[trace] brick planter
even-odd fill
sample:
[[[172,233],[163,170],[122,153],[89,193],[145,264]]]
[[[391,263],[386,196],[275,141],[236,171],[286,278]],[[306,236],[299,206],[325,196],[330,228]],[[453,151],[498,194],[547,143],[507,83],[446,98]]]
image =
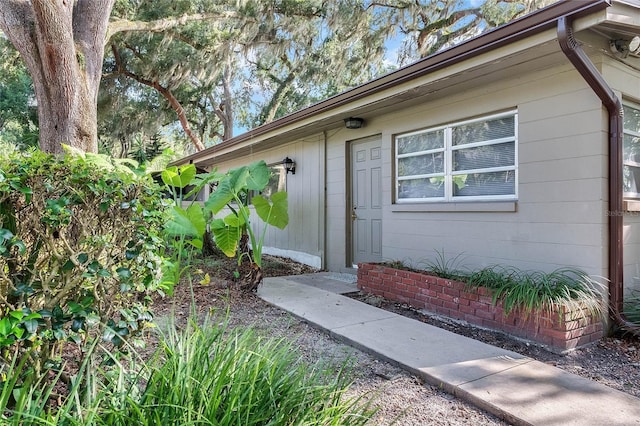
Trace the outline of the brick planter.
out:
[[[555,352],[565,352],[598,341],[603,335],[603,326],[600,318],[590,317],[584,318],[581,312],[567,312],[564,307],[562,312],[547,313],[535,312],[525,315],[515,310],[505,317],[501,302],[493,306],[490,291],[484,288],[466,289],[464,283],[441,278],[428,274],[397,269],[379,264],[362,263],[358,265],[358,287],[361,291],[411,305],[415,308],[422,309],[457,320],[462,320],[472,324],[499,331],[542,345]]]

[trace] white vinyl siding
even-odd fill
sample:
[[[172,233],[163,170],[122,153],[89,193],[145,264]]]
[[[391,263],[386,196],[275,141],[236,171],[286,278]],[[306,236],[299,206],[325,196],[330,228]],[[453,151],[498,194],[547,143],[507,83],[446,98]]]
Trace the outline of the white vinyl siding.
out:
[[[475,200],[494,200],[517,199],[517,113],[512,111],[507,113],[503,113],[416,132],[397,135],[395,140],[396,202],[408,202]]]
[[[624,107],[623,158],[623,183],[624,197],[637,199],[640,198],[640,108],[636,105],[625,104]]]

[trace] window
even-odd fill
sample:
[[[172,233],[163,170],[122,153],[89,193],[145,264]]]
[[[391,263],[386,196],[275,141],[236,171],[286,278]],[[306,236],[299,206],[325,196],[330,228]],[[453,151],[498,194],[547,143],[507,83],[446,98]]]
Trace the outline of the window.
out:
[[[270,178],[268,183],[261,193],[266,197],[270,198],[274,193],[284,191],[286,190],[286,170],[282,164],[277,164],[269,166],[270,174]]]
[[[395,139],[396,181],[396,202],[406,202],[515,199],[517,194],[517,115],[514,111],[420,131],[398,135]]]
[[[631,198],[640,198],[640,107],[625,104],[623,105],[624,115],[623,128],[624,126],[623,137],[623,185],[624,197]]]
[[[283,165],[279,163],[275,164],[269,165],[269,169],[270,173],[269,181],[263,190],[259,192],[255,191],[250,191],[249,195],[249,199],[258,194],[258,193],[269,199],[274,193],[284,191],[286,190],[286,171]]]

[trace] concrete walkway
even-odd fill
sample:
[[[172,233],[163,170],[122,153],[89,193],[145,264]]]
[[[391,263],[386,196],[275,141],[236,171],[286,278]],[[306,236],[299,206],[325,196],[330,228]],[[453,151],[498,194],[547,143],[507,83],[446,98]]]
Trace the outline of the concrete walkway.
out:
[[[265,279],[258,292],[262,299],[324,330],[337,339],[402,367],[427,381],[515,425],[640,425],[640,399],[513,352],[494,347],[372,306],[341,295],[357,289],[353,280],[339,274],[321,273],[315,274]]]

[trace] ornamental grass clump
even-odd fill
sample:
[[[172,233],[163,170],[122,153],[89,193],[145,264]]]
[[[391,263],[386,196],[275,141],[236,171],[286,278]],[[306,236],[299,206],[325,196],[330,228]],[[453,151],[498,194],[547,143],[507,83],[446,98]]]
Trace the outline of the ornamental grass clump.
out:
[[[440,251],[435,250],[436,256],[434,260],[424,260],[417,263],[420,267],[430,273],[442,278],[455,280],[464,281],[468,275],[468,273],[462,270],[463,252],[451,258],[447,258],[444,249]]]
[[[347,382],[344,374],[333,375],[318,367],[309,366],[302,362],[291,345],[282,341],[261,339],[250,331],[236,331],[206,322],[201,327],[190,321],[183,329],[171,324],[160,339],[158,352],[149,360],[124,363],[114,355],[114,366],[92,366],[85,362],[77,376],[83,376],[82,382],[91,386],[74,387],[68,396],[58,404],[46,405],[52,394],[51,388],[44,388],[38,383],[24,383],[20,388],[12,378],[19,374],[23,364],[16,363],[7,371],[1,372],[8,378],[0,392],[0,419],[3,425],[33,424],[135,426],[149,425],[364,425],[373,413],[364,401],[346,398]],[[24,395],[8,404],[9,394]]]
[[[191,322],[185,329],[178,331],[172,326],[163,339],[161,351],[153,365],[144,390],[138,401],[128,409],[113,413],[108,424],[177,424],[248,425],[327,424],[353,425],[364,424],[367,418],[366,407],[358,407],[357,401],[345,400],[344,395],[347,383],[342,373],[330,379],[321,369],[310,367],[302,363],[291,345],[281,340],[260,339],[251,331],[225,333],[225,328],[206,324],[201,327]]]
[[[640,291],[636,290],[632,290],[627,297],[625,297],[623,304],[623,311],[628,321],[640,326]]]
[[[26,354],[16,354],[9,364],[0,364],[0,408],[0,425],[21,425],[26,424],[33,425],[60,424],[55,421],[55,416],[47,412],[48,401],[53,397],[53,390],[60,377],[46,383],[44,377],[37,378],[29,372],[28,364],[30,360]]]
[[[549,273],[538,271],[522,271],[513,267],[494,266],[470,273],[466,281],[469,287],[485,287],[491,291],[494,305],[501,300],[506,316],[514,309],[519,309],[525,314],[540,310],[549,313],[558,311],[561,307],[587,315],[601,316],[605,310],[602,294],[605,289],[604,285],[594,280],[581,270],[573,268],[561,268]]]

